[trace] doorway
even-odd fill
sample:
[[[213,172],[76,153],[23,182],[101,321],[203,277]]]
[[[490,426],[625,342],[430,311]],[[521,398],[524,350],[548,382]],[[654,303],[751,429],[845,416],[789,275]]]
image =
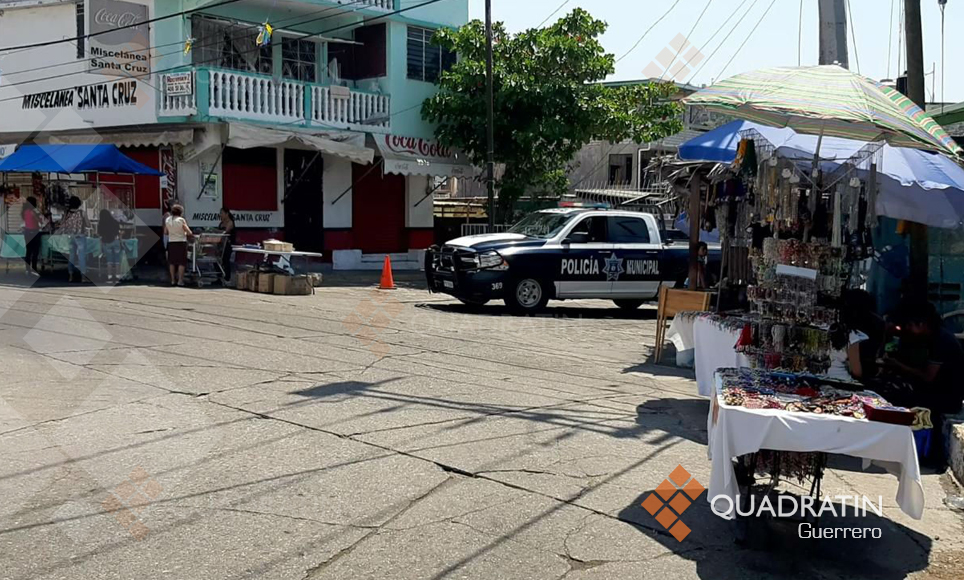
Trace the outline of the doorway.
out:
[[[391,253],[408,251],[407,231],[405,225],[405,209],[406,177],[395,174],[383,174],[381,168],[374,168],[353,164],[353,225],[355,246],[365,253]]]
[[[284,149],[284,189],[285,239],[294,245],[297,251],[324,252],[323,216],[324,210],[323,181],[323,159],[320,152]]]

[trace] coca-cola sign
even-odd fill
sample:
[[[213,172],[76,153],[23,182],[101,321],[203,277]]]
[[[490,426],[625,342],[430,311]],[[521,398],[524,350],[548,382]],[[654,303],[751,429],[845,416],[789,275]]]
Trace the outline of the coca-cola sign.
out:
[[[394,135],[385,135],[384,138],[387,149],[392,152],[418,157],[424,157],[442,159],[447,159],[453,157],[452,150],[443,146],[437,142],[419,138]]]
[[[147,5],[119,0],[88,0],[88,17],[89,33],[95,35],[90,39],[90,43],[113,48],[131,45],[150,47],[149,27],[146,23],[149,19],[149,9]]]
[[[150,46],[149,9],[148,5],[118,0],[88,0],[88,25],[91,36],[87,52],[90,72],[114,76],[143,79],[149,82],[150,66]]]

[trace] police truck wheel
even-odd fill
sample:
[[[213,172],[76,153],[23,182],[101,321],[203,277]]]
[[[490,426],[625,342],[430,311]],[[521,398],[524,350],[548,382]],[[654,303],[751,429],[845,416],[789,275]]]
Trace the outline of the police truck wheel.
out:
[[[614,300],[614,302],[619,309],[630,311],[638,309],[643,303],[643,300],[634,300],[624,299],[622,300]]]
[[[542,310],[548,302],[549,296],[546,285],[542,282],[533,278],[524,278],[515,282],[510,288],[510,292],[506,295],[505,302],[508,307],[513,311],[519,313],[533,313]]]

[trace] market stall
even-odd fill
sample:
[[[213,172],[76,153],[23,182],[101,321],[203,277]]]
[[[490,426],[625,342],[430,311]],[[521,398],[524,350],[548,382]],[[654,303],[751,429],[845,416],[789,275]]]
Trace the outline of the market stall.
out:
[[[761,459],[752,455],[764,450],[778,450],[800,454],[793,458],[781,457],[783,477],[821,478],[823,462],[809,454],[835,453],[862,458],[886,469],[898,478],[897,503],[903,512],[917,520],[923,516],[924,494],[919,471],[914,435],[910,426],[918,415],[912,411],[892,407],[876,393],[854,391],[852,387],[810,377],[748,370],[726,369],[716,373],[714,394],[708,419],[708,454],[713,463],[708,498],[730,498],[716,501],[714,507],[720,515],[733,518],[740,496],[748,497],[747,489],[752,483],[752,468],[747,475],[738,471]],[[750,461],[732,462],[734,457],[746,458]]]
[[[0,172],[3,176],[4,205],[1,228],[4,258],[23,258],[26,246],[21,218],[22,208],[28,197],[36,199],[38,213],[44,216],[40,254],[43,265],[47,269],[64,260],[69,253],[70,237],[58,233],[58,226],[72,196],[81,199],[81,207],[92,227],[92,233],[86,237],[86,252],[89,265],[95,269],[100,267],[104,254],[100,238],[95,235],[101,210],[106,210],[118,222],[120,246],[126,273],[139,257],[134,212],[135,181],[124,178],[132,175],[161,176],[158,172],[125,156],[113,145],[72,145],[24,145],[0,163]]]

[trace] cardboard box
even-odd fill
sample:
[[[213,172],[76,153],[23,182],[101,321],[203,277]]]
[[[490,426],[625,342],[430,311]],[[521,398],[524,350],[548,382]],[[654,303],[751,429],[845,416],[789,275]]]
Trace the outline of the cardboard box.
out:
[[[274,282],[276,275],[272,273],[258,273],[257,291],[260,293],[264,293],[269,294],[273,293],[274,287]]]
[[[258,280],[259,276],[258,272],[254,271],[249,271],[246,276],[246,289],[252,292],[256,292],[258,288]]]
[[[276,240],[267,240],[262,243],[263,248],[268,251],[293,252],[293,244]]]
[[[320,273],[312,273],[308,275],[310,283],[312,287],[321,287],[323,282],[323,275]]]
[[[313,293],[313,289],[307,276],[287,276],[277,275],[274,281],[274,294],[279,295],[309,295]]]
[[[247,290],[247,271],[240,271],[236,273],[236,288],[240,290]]]

